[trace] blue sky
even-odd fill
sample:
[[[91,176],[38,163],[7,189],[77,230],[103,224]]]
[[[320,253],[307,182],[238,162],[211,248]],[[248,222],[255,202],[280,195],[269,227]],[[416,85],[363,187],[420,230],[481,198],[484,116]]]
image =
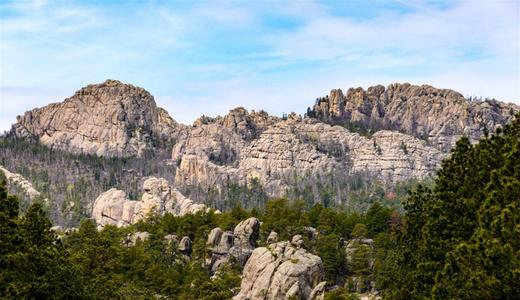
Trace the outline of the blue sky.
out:
[[[197,116],[224,114],[231,108],[242,105],[248,109],[262,109],[277,115],[293,111],[302,113],[313,104],[315,98],[329,93],[330,89],[407,82],[454,89],[466,95],[492,97],[510,102],[520,102],[520,1],[477,1],[315,1],[311,0],[285,1],[0,1],[0,130],[7,130],[18,115],[29,109],[65,99],[83,86],[111,78],[143,87],[152,93],[160,106],[168,110],[174,119],[191,125]]]

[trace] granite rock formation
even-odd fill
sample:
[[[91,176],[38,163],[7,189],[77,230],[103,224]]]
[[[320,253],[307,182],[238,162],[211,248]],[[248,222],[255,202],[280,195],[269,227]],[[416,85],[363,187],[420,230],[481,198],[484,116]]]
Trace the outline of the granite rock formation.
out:
[[[298,243],[299,246],[295,246],[288,242],[284,241],[271,244],[266,247],[260,247],[255,249],[246,264],[243,271],[240,293],[232,299],[246,299],[315,299],[321,296],[324,290],[325,283],[321,280],[324,276],[321,258],[308,252]],[[299,241],[298,236],[292,240]]]
[[[213,229],[208,236],[206,244],[211,253],[211,254],[206,260],[206,264],[209,270],[213,273],[215,273],[221,265],[228,262],[231,257],[234,257],[241,267],[243,267],[251,255],[256,246],[256,242],[259,236],[260,221],[256,218],[252,217],[241,222],[235,227],[233,232],[227,231],[223,231],[218,227]]]
[[[170,187],[166,179],[152,177],[145,180],[143,184],[143,194],[140,201],[135,201],[129,200],[125,192],[113,188],[103,193],[94,201],[92,211],[92,216],[100,227],[108,224],[119,226],[124,226],[135,223],[151,214],[163,214],[167,212],[180,216],[191,213],[209,210],[204,204],[197,204],[185,197],[178,191],[174,188]]]
[[[106,156],[138,156],[155,151],[171,151],[171,170],[175,185],[179,190],[171,189],[170,193],[177,198],[184,198],[180,191],[193,200],[213,202],[216,206],[226,208],[224,201],[231,186],[250,187],[260,186],[266,197],[283,197],[293,190],[298,198],[305,189],[313,198],[305,201],[321,201],[320,190],[328,189],[337,204],[348,204],[349,183],[360,179],[366,182],[382,182],[386,188],[413,179],[427,179],[432,177],[455,142],[465,134],[475,141],[487,130],[491,133],[498,127],[512,120],[514,114],[520,110],[519,106],[494,100],[470,101],[455,91],[435,88],[427,85],[393,84],[387,87],[377,86],[365,89],[349,89],[345,95],[341,90],[332,90],[329,96],[320,98],[304,118],[292,113],[282,118],[271,116],[263,111],[248,111],[241,107],[231,110],[226,116],[210,117],[202,116],[191,126],[179,125],[163,110],[157,107],[152,96],[143,89],[112,80],[106,82],[85,87],[63,102],[32,110],[20,117],[10,132],[15,136],[35,139],[54,148]],[[105,195],[114,201],[127,198],[113,190],[114,196]],[[179,206],[176,213],[193,208]],[[142,201],[149,203],[157,196]],[[191,202],[181,201],[187,205],[196,205]],[[130,210],[133,204],[127,204]]]
[[[461,136],[465,135],[474,141],[480,139],[485,128],[490,132],[512,120],[514,116],[520,109],[518,105],[501,102],[491,99],[483,101],[470,101],[457,92],[449,89],[438,89],[428,85],[419,85],[403,84],[392,84],[387,87],[380,85],[371,87],[366,90],[359,88],[350,88],[345,95],[340,89],[332,90],[329,96],[318,98],[312,110],[309,111],[309,115],[326,122],[350,124],[374,131],[384,129],[406,133],[423,139],[427,139],[431,145],[443,151],[449,150]]]
[[[229,182],[247,185],[254,181],[260,183],[270,197],[283,197],[286,190],[295,184],[295,180],[306,181],[314,183],[330,175],[340,180],[351,174],[360,173],[370,174],[377,178],[393,183],[414,178],[424,179],[432,176],[442,160],[447,154],[431,146],[425,141],[406,134],[384,130],[376,133],[370,137],[366,137],[340,126],[332,126],[313,119],[303,119],[290,116],[287,120],[281,120],[259,133],[257,138],[250,141],[245,140],[240,135],[214,123],[193,127],[182,145],[174,148],[173,157],[178,163],[175,181],[177,186],[211,186],[223,190]],[[215,160],[215,157],[224,157],[224,160]],[[212,144],[206,141],[220,141]],[[217,134],[217,138],[210,132]]]
[[[41,193],[33,187],[33,185],[25,178],[21,175],[16,173],[11,172],[4,167],[0,166],[0,172],[4,174],[7,183],[10,187],[12,186],[20,189],[30,200],[34,200],[42,195]],[[48,199],[44,199],[44,201],[48,201]]]
[[[157,107],[152,95],[142,88],[137,87],[114,80],[108,80],[100,84],[88,85],[60,103],[55,103],[26,112],[23,116],[19,116],[11,131],[15,136],[35,139],[48,146],[69,151],[69,152],[95,154],[101,156],[140,156],[149,151],[154,150],[155,145],[172,143],[181,135],[183,126],[176,123],[164,109]]]

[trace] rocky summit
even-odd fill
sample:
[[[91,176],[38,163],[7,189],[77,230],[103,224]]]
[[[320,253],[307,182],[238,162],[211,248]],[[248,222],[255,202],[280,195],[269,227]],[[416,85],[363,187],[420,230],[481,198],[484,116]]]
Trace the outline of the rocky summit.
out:
[[[95,154],[101,156],[140,156],[161,144],[168,143],[176,140],[182,126],[176,123],[164,109],[157,107],[152,95],[142,88],[137,87],[114,80],[108,80],[100,84],[88,85],[60,103],[53,103],[41,108],[34,109],[17,118],[17,123],[13,125],[11,132],[16,136],[35,139],[48,146],[76,153]]]
[[[520,109],[518,105],[501,102],[490,98],[484,101],[467,99],[457,92],[449,89],[438,89],[428,85],[413,85],[405,83],[403,84],[392,84],[387,87],[380,85],[371,87],[366,90],[359,88],[350,88],[345,95],[340,88],[332,90],[328,96],[318,98],[312,110],[308,109],[308,115],[323,121],[341,124],[351,124],[351,129],[356,127],[372,131],[384,129],[397,131],[412,135],[429,141],[432,146],[444,151],[451,149],[457,140],[464,135],[475,141],[481,138],[484,129],[492,132],[498,127],[510,122]]]

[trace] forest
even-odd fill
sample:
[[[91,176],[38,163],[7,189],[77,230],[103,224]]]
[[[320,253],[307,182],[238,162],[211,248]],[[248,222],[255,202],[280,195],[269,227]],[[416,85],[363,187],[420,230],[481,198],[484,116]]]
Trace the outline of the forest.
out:
[[[203,264],[207,255],[206,238],[213,227],[230,230],[242,220],[254,216],[262,222],[258,246],[265,245],[270,231],[277,231],[283,241],[301,233],[305,239],[304,248],[322,258],[327,289],[324,299],[356,299],[347,279],[352,276],[365,277],[374,282],[383,299],[517,299],[520,295],[520,119],[518,115],[515,121],[473,145],[463,137],[439,170],[434,185],[420,185],[409,192],[403,204],[403,211],[374,202],[364,214],[340,208],[325,207],[321,202],[310,207],[302,200],[270,199],[263,209],[245,209],[238,205],[228,211],[218,214],[213,211],[178,217],[168,214],[162,216],[152,215],[146,220],[125,228],[106,226],[99,232],[92,220],[84,218],[78,230],[66,235],[59,235],[51,229],[52,224],[44,207],[35,202],[22,214],[18,196],[8,194],[4,182],[0,182],[0,297],[8,299],[111,299],[115,298],[230,299],[240,286],[240,268],[233,260],[213,277]],[[350,263],[346,261],[342,241],[355,238],[371,238],[375,249],[357,248]],[[191,237],[193,248],[189,257],[183,256],[176,248],[163,241],[166,234]],[[144,231],[150,233],[149,239],[129,245],[122,242],[128,234]],[[319,234],[313,239],[306,233],[306,227],[314,227]]]

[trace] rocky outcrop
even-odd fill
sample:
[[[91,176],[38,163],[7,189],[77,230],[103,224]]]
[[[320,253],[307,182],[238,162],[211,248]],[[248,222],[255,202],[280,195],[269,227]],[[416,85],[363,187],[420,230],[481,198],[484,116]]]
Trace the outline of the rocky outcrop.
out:
[[[204,208],[183,196],[199,201],[208,201],[227,209],[225,201],[232,187],[241,192],[248,189],[260,190],[263,198],[288,196],[296,199],[306,194],[306,201],[323,201],[321,191],[326,190],[336,204],[349,204],[353,182],[382,182],[385,189],[391,190],[396,183],[415,179],[424,180],[432,177],[456,140],[465,135],[476,141],[487,128],[491,132],[512,119],[519,106],[491,100],[470,102],[455,91],[435,88],[426,85],[394,84],[387,87],[377,86],[366,89],[349,89],[345,96],[341,90],[333,90],[326,98],[319,98],[306,119],[292,113],[281,118],[273,117],[262,111],[248,111],[241,107],[232,110],[225,116],[210,117],[202,116],[190,127],[178,124],[156,105],[151,95],[143,89],[112,80],[99,84],[89,85],[61,103],[53,104],[25,113],[12,128],[11,133],[19,137],[35,138],[49,146],[70,151],[96,154],[106,156],[139,156],[149,151],[171,149],[171,170],[175,185],[184,195],[175,189],[170,189],[170,196],[185,206],[177,206],[176,214]],[[115,191],[105,196],[116,214],[129,223],[137,204],[124,202],[127,208],[118,208],[126,197]],[[153,206],[159,196],[155,195],[149,199],[143,199],[145,208]],[[138,215],[148,212],[139,210]]]
[[[220,266],[229,261],[230,257],[234,257],[240,266],[243,267],[256,246],[256,242],[259,236],[260,221],[256,218],[252,217],[241,222],[235,227],[233,232],[229,231],[223,231],[218,227],[213,229],[208,236],[206,244],[208,248],[211,252],[210,256],[206,258],[206,265],[211,272],[214,273],[218,270]]]
[[[152,95],[142,88],[137,87],[114,80],[108,80],[103,83],[89,85],[76,92],[73,96],[60,103],[55,103],[26,112],[23,116],[17,116],[17,122],[12,127],[11,132],[16,136],[26,138],[33,138],[50,147],[70,151],[68,152],[94,154],[102,156],[139,156],[155,149],[154,145],[169,144],[176,140],[183,134],[184,126],[176,123],[164,109],[157,107]]]
[[[322,282],[323,275],[323,267],[321,259],[317,256],[310,253],[300,247],[300,236],[292,239],[297,242],[296,246],[286,241],[271,244],[266,247],[260,247],[255,249],[246,264],[243,271],[240,293],[232,299],[244,299],[317,299],[324,291],[325,283]]]
[[[4,174],[8,185],[14,187],[18,190],[19,188],[30,200],[34,200],[42,195],[41,193],[35,189],[31,183],[21,175],[16,173],[13,173],[1,166],[0,167],[0,172]],[[43,200],[48,201],[47,198]]]
[[[424,179],[433,176],[446,154],[431,146],[425,141],[406,134],[386,130],[380,131],[369,137],[352,132],[341,126],[332,126],[313,119],[303,119],[293,116],[269,126],[259,134],[257,138],[250,141],[242,139],[240,135],[213,123],[202,128],[194,127],[181,146],[175,148],[173,157],[179,162],[175,180],[177,186],[208,186],[215,187],[220,191],[224,190],[229,183],[248,185],[253,182],[259,183],[270,197],[283,197],[288,189],[303,182],[314,184],[332,176],[340,185],[354,174],[363,173],[390,183],[405,181],[413,178]],[[233,160],[216,162],[211,159],[216,156],[223,157],[233,157]],[[219,136],[215,139],[213,133]]]
[[[135,223],[151,214],[158,214],[171,213],[178,216],[209,210],[204,204],[197,204],[185,197],[178,191],[174,188],[170,187],[166,179],[151,177],[144,181],[143,186],[143,194],[140,201],[135,201],[129,200],[125,192],[113,188],[101,194],[93,203],[92,216],[96,221],[99,226],[109,225],[124,226]]]
[[[233,247],[229,249],[229,253],[236,258],[239,263],[241,267],[243,267],[253,251],[256,245],[259,234],[260,222],[257,218],[252,217],[239,223],[235,228],[233,234]]]
[[[380,85],[371,87],[366,90],[359,88],[350,88],[345,95],[341,90],[332,90],[329,96],[318,98],[313,108],[307,115],[329,123],[335,123],[350,124],[350,128],[356,128],[374,132],[383,129],[402,132],[427,140],[434,147],[445,152],[450,149],[461,136],[465,135],[474,141],[480,139],[485,128],[492,132],[498,127],[510,122],[520,109],[518,105],[505,103],[494,100],[472,101],[463,97],[460,93],[447,89],[438,89],[428,85],[418,85],[404,84],[391,84],[386,88]]]

